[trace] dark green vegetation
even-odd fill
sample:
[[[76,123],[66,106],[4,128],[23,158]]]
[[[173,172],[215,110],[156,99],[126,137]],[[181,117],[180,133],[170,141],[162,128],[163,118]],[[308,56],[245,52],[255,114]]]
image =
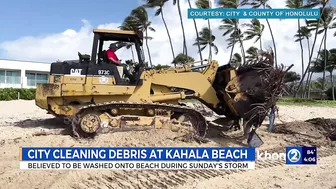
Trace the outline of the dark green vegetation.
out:
[[[22,89],[6,88],[2,88],[4,89],[0,89],[0,100],[2,101],[15,100],[20,99],[27,100],[31,100],[35,99],[35,89]]]
[[[289,98],[281,98],[279,99],[277,104],[280,105],[296,105],[313,106],[336,106],[336,101],[330,100],[318,100],[303,98],[293,98],[287,97]]]

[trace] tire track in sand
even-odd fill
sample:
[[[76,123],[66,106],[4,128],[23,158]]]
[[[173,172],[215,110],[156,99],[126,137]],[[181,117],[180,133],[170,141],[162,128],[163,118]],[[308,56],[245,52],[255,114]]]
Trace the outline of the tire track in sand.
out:
[[[89,180],[81,179],[78,184],[72,184],[71,187],[75,189],[88,188],[95,188],[99,189],[112,188],[116,188],[139,189],[144,188],[148,189],[150,188],[165,189],[172,188],[183,185],[188,182],[192,181],[203,180],[212,178],[217,177],[221,177],[232,174],[244,172],[248,170],[173,170],[169,171],[165,170],[156,170],[158,171],[150,170],[143,171],[139,171],[111,171],[106,175],[89,177]],[[286,163],[282,160],[271,160],[259,161],[257,160],[255,165],[256,169],[261,169],[284,165]],[[329,156],[336,155],[336,149],[324,147],[318,149],[318,158],[328,157]],[[285,152],[284,148],[276,148],[272,149],[267,149],[267,153],[278,152]]]

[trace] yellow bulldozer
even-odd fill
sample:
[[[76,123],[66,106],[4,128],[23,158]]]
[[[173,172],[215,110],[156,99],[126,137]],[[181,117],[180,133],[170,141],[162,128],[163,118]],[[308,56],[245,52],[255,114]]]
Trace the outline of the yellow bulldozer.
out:
[[[197,66],[197,63],[187,63],[179,67],[162,69],[158,70],[150,68],[146,65],[143,51],[143,33],[138,31],[94,29],[93,45],[91,55],[84,55],[78,53],[79,59],[75,60],[52,63],[48,83],[36,85],[36,105],[54,115],[69,121],[75,136],[80,137],[91,137],[99,133],[117,130],[138,130],[170,127],[174,126],[192,128],[195,136],[202,137],[206,135],[209,122],[200,110],[185,105],[182,100],[198,101],[216,114],[221,116],[230,121],[230,127],[238,127],[243,126],[246,136],[260,126],[270,108],[275,105],[276,100],[283,91],[283,77],[287,70],[281,69],[273,66],[273,58],[261,55],[255,62],[241,66],[237,69],[230,66],[230,64],[219,66],[218,62],[213,60]],[[128,70],[124,67],[109,63],[103,49],[104,43],[116,40],[116,45],[121,44],[119,48],[128,44],[134,45],[138,59],[133,70]]]

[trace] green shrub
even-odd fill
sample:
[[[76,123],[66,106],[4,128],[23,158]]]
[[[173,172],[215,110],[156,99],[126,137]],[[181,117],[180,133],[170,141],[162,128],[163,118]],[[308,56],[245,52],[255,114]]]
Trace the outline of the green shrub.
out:
[[[289,105],[300,105],[317,106],[326,106],[324,105],[336,106],[336,101],[328,100],[319,100],[303,98],[297,98],[283,97],[278,100],[278,104]]]
[[[18,94],[20,98],[20,99],[27,100],[31,100],[35,99],[35,89],[30,89],[12,88],[4,88],[0,89],[0,101],[18,100]]]
[[[329,100],[332,100],[332,88],[331,87],[325,92]],[[334,93],[336,97],[336,87],[334,87]]]

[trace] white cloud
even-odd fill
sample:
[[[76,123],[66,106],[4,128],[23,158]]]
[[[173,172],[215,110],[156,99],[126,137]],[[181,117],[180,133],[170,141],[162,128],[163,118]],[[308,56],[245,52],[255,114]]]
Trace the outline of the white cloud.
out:
[[[57,60],[77,59],[77,51],[90,55],[92,44],[92,31],[93,27],[85,20],[83,20],[83,25],[81,29],[77,31],[72,29],[68,29],[61,33],[57,33],[46,36],[33,36],[25,37],[12,41],[7,41],[0,44],[0,48],[5,52],[6,58],[39,61],[46,61],[51,62]],[[293,36],[297,30],[297,20],[274,20],[269,20],[272,28],[277,47],[278,63],[282,63],[286,65],[294,64],[294,71],[301,73],[301,59],[299,43],[295,43]],[[172,56],[166,31],[160,17],[151,16],[152,26],[157,32],[148,32],[154,39],[148,42],[154,64],[170,64],[172,60]],[[164,9],[165,18],[172,38],[175,54],[182,52],[182,33],[176,5],[175,7],[169,2]],[[185,31],[187,39],[188,50],[188,54],[198,60],[199,56],[197,52],[197,46],[192,46],[196,37],[193,20],[187,18],[187,10],[189,7],[187,1],[181,1],[181,6]],[[221,21],[212,19],[211,24],[213,32],[216,36],[216,43],[219,48],[219,53],[213,56],[214,59],[218,60],[220,64],[224,64],[228,62],[231,49],[227,49],[225,39],[222,35],[223,32],[217,29]],[[264,48],[269,46],[273,47],[270,33],[265,20],[260,20],[265,26],[264,34],[262,38]],[[131,59],[131,52],[126,50],[117,52],[121,60]],[[94,27],[103,28],[116,29],[121,23],[106,23]],[[332,48],[336,41],[336,38],[331,37],[333,33],[331,30],[328,34],[327,48]],[[275,0],[271,0],[270,3],[274,8],[284,8],[284,1]],[[203,27],[207,27],[207,21],[203,20],[196,20],[199,31]],[[253,40],[244,42],[245,50],[252,45],[259,46],[259,44],[253,44]],[[317,38],[315,49],[318,50],[322,35]],[[208,51],[206,48],[203,53],[203,58],[208,58]],[[145,56],[148,57],[146,48],[144,47]],[[240,48],[235,48],[235,52],[240,52]],[[309,57],[305,48],[305,57]],[[241,22],[247,22],[250,20],[241,20]],[[306,47],[306,41],[302,44]],[[153,11],[148,12],[152,15]],[[305,63],[307,62],[308,58],[306,58]],[[310,44],[312,46],[312,39]]]

